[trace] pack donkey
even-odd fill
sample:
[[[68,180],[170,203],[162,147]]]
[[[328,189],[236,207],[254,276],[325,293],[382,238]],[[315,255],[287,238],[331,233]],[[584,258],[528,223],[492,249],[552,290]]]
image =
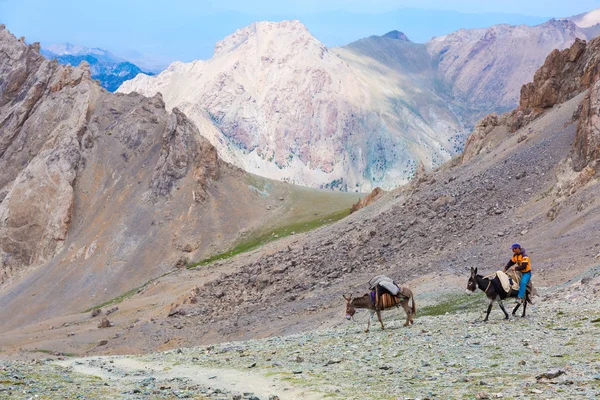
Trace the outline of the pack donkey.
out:
[[[380,298],[376,301],[369,292],[361,297],[353,298],[352,295],[348,296],[343,296],[346,301],[346,319],[352,320],[357,308],[368,309],[370,314],[368,324],[365,332],[369,332],[371,324],[374,314],[376,314],[383,331],[385,328],[381,316],[381,311],[401,306],[404,310],[406,314],[406,321],[404,327],[414,323],[413,316],[416,315],[416,306],[413,294],[408,288],[403,287],[398,295],[394,296],[388,293],[382,294]],[[412,303],[412,306],[409,306],[409,299]]]

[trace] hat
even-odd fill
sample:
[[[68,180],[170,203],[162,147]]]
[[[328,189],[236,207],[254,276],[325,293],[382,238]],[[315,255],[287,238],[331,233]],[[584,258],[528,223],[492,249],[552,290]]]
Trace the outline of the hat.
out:
[[[519,248],[520,250],[521,246],[521,245],[517,243],[513,244],[512,243],[511,249],[515,249]]]

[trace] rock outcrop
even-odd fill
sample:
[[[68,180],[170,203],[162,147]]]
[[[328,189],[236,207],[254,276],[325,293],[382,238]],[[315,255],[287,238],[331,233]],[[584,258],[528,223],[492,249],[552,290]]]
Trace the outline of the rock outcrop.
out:
[[[385,192],[382,188],[377,187],[368,195],[359,201],[351,207],[351,214],[373,203],[382,197]]]
[[[467,162],[482,151],[484,147],[488,142],[485,140],[487,136],[494,128],[500,124],[498,116],[495,112],[488,115],[479,121],[468,138],[467,138],[462,156],[462,161]]]
[[[182,112],[175,108],[167,123],[162,146],[160,158],[155,168],[150,184],[151,192],[157,197],[168,195],[177,181],[185,177],[191,169],[195,185],[192,192],[193,200],[201,203],[205,198],[208,181],[218,179],[220,160],[214,147],[205,140],[199,141],[197,129]]]

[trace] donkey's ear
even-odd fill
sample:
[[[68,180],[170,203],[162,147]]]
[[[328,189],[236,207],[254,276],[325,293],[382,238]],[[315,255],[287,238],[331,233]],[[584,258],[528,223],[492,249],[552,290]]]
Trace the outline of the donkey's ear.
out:
[[[343,298],[347,301],[349,301],[349,297],[348,299],[346,295],[343,295]]]
[[[478,268],[475,268],[474,271],[474,275],[476,275],[478,270]]]

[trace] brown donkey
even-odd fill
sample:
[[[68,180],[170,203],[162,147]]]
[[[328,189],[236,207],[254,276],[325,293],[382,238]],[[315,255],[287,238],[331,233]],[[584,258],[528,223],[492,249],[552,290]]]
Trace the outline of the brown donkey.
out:
[[[369,332],[372,319],[374,314],[376,314],[383,330],[385,329],[381,316],[381,311],[401,306],[404,310],[406,314],[406,321],[404,327],[414,323],[413,316],[416,315],[416,306],[413,294],[408,288],[402,288],[402,292],[397,296],[393,296],[386,294],[383,296],[389,296],[392,300],[391,304],[386,304],[388,307],[376,307],[371,300],[371,295],[368,293],[361,297],[352,298],[352,295],[348,297],[343,296],[346,301],[346,319],[352,320],[357,308],[368,309],[370,313],[367,329],[364,332]],[[412,300],[412,307],[409,307],[409,300]]]

